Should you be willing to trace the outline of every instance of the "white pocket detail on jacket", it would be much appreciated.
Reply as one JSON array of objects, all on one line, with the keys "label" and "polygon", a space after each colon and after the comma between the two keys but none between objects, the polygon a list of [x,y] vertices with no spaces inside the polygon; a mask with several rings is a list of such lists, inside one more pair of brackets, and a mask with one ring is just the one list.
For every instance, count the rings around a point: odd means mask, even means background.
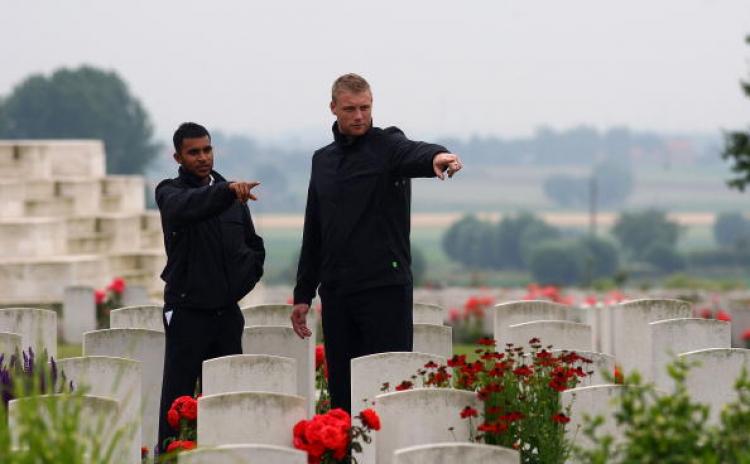
[{"label": "white pocket detail on jacket", "polygon": [[164,315],[166,320],[167,326],[169,325],[173,314],[173,310],[169,310],[164,313]]}]

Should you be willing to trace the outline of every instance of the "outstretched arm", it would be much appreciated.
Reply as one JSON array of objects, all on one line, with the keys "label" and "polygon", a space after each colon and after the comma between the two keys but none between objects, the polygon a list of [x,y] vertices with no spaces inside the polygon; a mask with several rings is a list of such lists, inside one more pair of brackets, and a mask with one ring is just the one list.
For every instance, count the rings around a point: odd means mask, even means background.
[{"label": "outstretched arm", "polygon": [[294,291],[294,305],[291,320],[294,331],[302,338],[309,337],[312,333],[306,324],[306,318],[311,302],[315,295],[319,282],[321,237],[317,197],[315,191],[311,174],[308,192],[303,233],[303,241],[298,265],[297,282]]},{"label": "outstretched arm", "polygon": [[162,182],[156,189],[156,201],[161,213],[167,221],[180,224],[188,224],[204,220],[220,213],[230,206],[235,199],[243,201],[257,198],[249,191],[260,183],[256,182],[221,182],[196,188],[187,189],[178,187],[168,182]]},{"label": "outstretched arm", "polygon": [[392,127],[385,130],[392,144],[391,156],[390,160],[392,169],[401,177],[437,177],[444,180],[444,173],[451,177],[463,167],[457,155],[450,153],[448,149],[440,145],[409,140],[400,129]]}]

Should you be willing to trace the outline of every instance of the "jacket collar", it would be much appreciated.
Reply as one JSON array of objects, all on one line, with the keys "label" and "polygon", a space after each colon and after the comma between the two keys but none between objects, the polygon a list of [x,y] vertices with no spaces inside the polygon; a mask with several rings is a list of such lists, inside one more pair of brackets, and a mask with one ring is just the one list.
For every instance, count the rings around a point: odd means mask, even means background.
[{"label": "jacket collar", "polygon": [[[178,170],[178,178],[186,184],[191,187],[200,187],[206,185],[201,182],[201,179],[185,170],[181,165]],[[210,174],[214,178],[214,182],[222,182],[227,181],[220,174],[213,170],[212,170]]]},{"label": "jacket collar", "polygon": [[363,135],[358,137],[342,134],[339,130],[337,122],[334,122],[332,128],[334,140],[338,145],[346,147],[353,146],[356,142],[362,138],[367,136],[371,131],[373,126],[371,125],[367,132]]}]

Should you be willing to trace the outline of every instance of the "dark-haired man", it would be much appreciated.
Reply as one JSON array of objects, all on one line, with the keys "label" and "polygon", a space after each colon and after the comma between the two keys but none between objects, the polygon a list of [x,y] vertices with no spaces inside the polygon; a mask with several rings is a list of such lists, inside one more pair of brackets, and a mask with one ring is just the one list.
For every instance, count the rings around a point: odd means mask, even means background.
[{"label": "dark-haired man", "polygon": [[163,448],[165,439],[176,434],[167,423],[166,414],[174,399],[183,395],[193,395],[204,359],[242,353],[241,340],[245,320],[237,303],[252,289],[262,276],[265,251],[262,239],[256,234],[246,200],[257,200],[252,191],[260,182],[229,182],[213,169],[213,151],[210,135],[203,126],[193,123],[183,123],[174,134],[174,158],[179,165],[178,177],[162,181],[156,188],[156,201],[160,210],[167,260],[161,276],[165,282],[163,322],[166,336],[158,447]]},{"label": "dark-haired man", "polygon": [[440,145],[411,141],[396,127],[383,129],[372,126],[372,93],[366,80],[356,74],[345,74],[333,83],[330,108],[336,119],[333,128],[334,141],[314,153],[307,201],[303,240],[294,295],[294,306],[291,318],[294,330],[302,338],[312,334],[305,322],[310,303],[318,288],[322,303],[322,318],[332,406],[350,410],[350,362],[352,358],[386,351],[412,351],[413,342],[411,254],[409,237],[410,221],[411,177],[450,177],[463,167],[459,158]]}]

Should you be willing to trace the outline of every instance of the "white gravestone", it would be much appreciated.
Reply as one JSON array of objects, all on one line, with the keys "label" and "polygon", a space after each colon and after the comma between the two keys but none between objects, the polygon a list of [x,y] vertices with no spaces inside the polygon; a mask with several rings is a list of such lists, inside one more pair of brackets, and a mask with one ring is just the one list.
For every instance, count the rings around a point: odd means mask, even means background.
[{"label": "white gravestone", "polygon": [[498,349],[502,349],[509,340],[508,327],[512,325],[528,322],[542,320],[568,320],[568,307],[563,305],[547,301],[532,300],[528,301],[514,301],[495,305],[492,311],[494,314],[494,337],[497,342]]},{"label": "white gravestone", "polygon": [[[119,412],[119,406],[116,400],[89,395],[66,395],[47,395],[21,398],[10,401],[8,407],[8,417],[12,448],[18,448],[20,441],[20,436],[27,431],[21,426],[20,417],[31,408],[38,408],[38,414],[42,419],[44,429],[50,434],[58,432],[50,418],[53,413],[57,416],[68,414],[80,411],[80,419],[76,425],[77,429],[76,435],[81,438],[80,442],[84,448],[84,453],[90,456],[96,452],[93,437],[99,442],[98,453],[101,458],[115,439],[116,428]],[[112,458],[106,462],[114,464],[130,464],[134,462],[128,448],[130,443],[119,440],[114,443]],[[36,430],[39,434],[39,425],[35,424]],[[56,442],[53,437],[50,442]]]},{"label": "white gravestone", "polygon": [[91,331],[96,329],[96,306],[93,287],[84,286],[71,286],[64,289],[62,316],[63,336],[67,343],[78,344],[82,343],[84,332]]},{"label": "white gravestone", "polygon": [[481,418],[463,419],[459,415],[466,405],[482,412],[482,403],[474,392],[442,388],[434,389],[430,388],[394,392],[378,395],[375,400],[382,427],[378,434],[376,446],[377,464],[392,464],[395,450],[412,446],[450,441],[467,442],[474,433],[470,428],[476,429]]},{"label": "white gravestone", "polygon": [[605,422],[597,430],[597,436],[610,435],[617,441],[622,439],[622,432],[618,429],[614,415],[617,409],[613,402],[627,387],[620,385],[594,385],[596,386],[579,387],[563,391],[561,395],[561,403],[564,409],[572,405],[570,416],[570,421],[565,428],[568,439],[585,448],[591,447],[592,443],[581,431],[585,423],[586,416],[593,418],[601,415]]},{"label": "white gravestone", "polygon": [[713,348],[731,348],[731,330],[729,322],[710,319],[694,318],[686,319],[672,319],[653,322],[649,324],[650,332],[650,343],[652,351],[651,378],[659,389],[668,392],[673,390],[673,382],[667,371],[668,364],[674,360],[678,354],[697,350]]},{"label": "white gravestone", "polygon": [[650,380],[651,368],[650,323],[660,320],[683,318],[691,318],[692,310],[689,303],[680,300],[658,299],[642,299],[624,302],[610,307],[613,345],[613,355],[622,368],[625,375],[635,369],[639,371],[645,380]]},{"label": "white gravestone", "polygon": [[256,326],[252,327],[245,327],[242,338],[243,354],[261,354],[288,357],[296,360],[297,372],[297,394],[303,397],[307,403],[307,411],[311,416],[314,412],[315,402],[315,346],[312,337],[304,339],[299,338],[290,327],[268,326]]},{"label": "white gravestone", "polygon": [[734,299],[729,301],[728,306],[729,311],[732,321],[732,346],[737,347],[745,347],[746,343],[743,339],[743,333],[749,329],[750,329],[750,300],[746,299]]},{"label": "white gravestone", "polygon": [[592,351],[592,345],[591,327],[586,324],[564,321],[539,320],[511,325],[506,328],[508,342],[517,346],[528,347],[531,339],[538,338],[544,347],[551,345],[553,349],[560,349],[572,351]]},{"label": "white gravestone", "polygon": [[161,306],[149,305],[143,306],[132,306],[115,309],[110,312],[110,328],[132,328],[145,329],[164,332],[163,319],[163,309]]},{"label": "white gravestone", "polygon": [[188,452],[183,452],[178,455],[178,464],[261,464],[265,463],[272,464],[308,464],[307,454],[299,450],[279,446],[265,445],[224,445],[212,448],[206,448],[202,447]]},{"label": "white gravestone", "polygon": [[150,299],[148,295],[148,291],[146,287],[142,285],[131,284],[126,286],[123,292],[122,299],[122,303],[125,307],[132,306],[144,306],[150,304]]},{"label": "white gravestone", "polygon": [[395,451],[393,464],[453,464],[457,463],[486,464],[519,464],[521,461],[519,451],[499,446],[471,443],[460,443],[448,442],[434,444],[422,445],[404,448]]},{"label": "white gravestone", "polygon": [[[75,391],[85,390],[85,394],[113,399],[118,402],[121,416],[117,426],[123,430],[127,430],[132,444],[129,450],[130,462],[137,462],[141,455],[141,447],[145,442],[142,435],[141,418],[141,410],[142,406],[141,397],[142,370],[140,362],[124,358],[100,356],[86,356],[62,359],[58,363],[59,370],[64,372],[67,381],[72,381]],[[126,440],[127,436],[121,439]]]},{"label": "white gravestone", "polygon": [[144,329],[106,329],[84,333],[83,356],[91,356],[95,355],[127,358],[140,362],[142,367],[142,380],[141,398],[143,406],[141,412],[143,445],[153,450],[158,440],[158,423],[164,361],[165,341],[165,333]]},{"label": "white gravestone", "polygon": [[249,391],[258,391],[296,395],[298,390],[296,361],[292,358],[279,356],[242,354],[220,357],[204,361],[202,368],[202,391],[204,395],[208,395],[232,392]]},{"label": "white gravestone", "polygon": [[202,446],[211,446],[235,444],[260,444],[293,447],[293,428],[296,423],[306,418],[306,400],[300,396],[263,392],[234,392],[199,397],[198,403],[197,441]]},{"label": "white gravestone", "polygon": [[41,356],[45,348],[50,357],[57,357],[57,316],[54,311],[31,308],[8,308],[0,310],[0,332],[8,332],[20,334],[22,338],[22,349],[26,351],[32,347],[37,356]]},{"label": "white gravestone", "polygon": [[429,324],[413,323],[413,350],[416,352],[433,354],[447,358],[451,357],[453,352],[452,339],[452,328],[449,326]]},{"label": "white gravestone", "polygon": [[743,369],[747,370],[750,376],[750,349],[733,348],[727,349],[718,348],[693,351],[680,354],[680,358],[690,363],[695,363],[699,365],[691,367],[687,375],[685,384],[693,400],[710,405],[710,421],[714,424],[718,423],[722,409],[729,403],[737,400],[737,395],[734,386],[736,381]]},{"label": "white gravestone", "polygon": [[[413,352],[386,352],[359,357],[351,360],[351,401],[352,415],[356,416],[363,410],[369,407],[378,408],[377,404],[373,405],[376,396],[380,394],[384,383],[388,383],[391,391],[402,381],[412,381],[416,387],[423,387],[420,382],[411,378],[430,361],[440,365],[446,365],[446,358],[432,354]],[[359,464],[375,464],[375,445],[378,433],[372,435],[373,442],[369,444],[362,444],[363,448],[361,455],[356,455]],[[435,372],[435,368],[428,371]]]},{"label": "white gravestone", "polygon": [[[293,306],[288,304],[263,304],[242,307],[241,310],[245,319],[245,327],[258,326],[275,326],[292,327],[290,318]],[[317,313],[312,309],[308,312],[307,321],[308,328],[312,331],[311,340],[317,340]]]},{"label": "white gravestone", "polygon": [[20,355],[22,343],[22,339],[21,335],[15,333],[5,332],[0,332],[0,355],[4,355],[4,362],[7,363],[12,355],[14,355],[17,351]]},{"label": "white gravestone", "polygon": [[442,325],[444,322],[444,312],[443,308],[437,305],[424,303],[413,303],[413,323],[422,323],[438,325]]}]

